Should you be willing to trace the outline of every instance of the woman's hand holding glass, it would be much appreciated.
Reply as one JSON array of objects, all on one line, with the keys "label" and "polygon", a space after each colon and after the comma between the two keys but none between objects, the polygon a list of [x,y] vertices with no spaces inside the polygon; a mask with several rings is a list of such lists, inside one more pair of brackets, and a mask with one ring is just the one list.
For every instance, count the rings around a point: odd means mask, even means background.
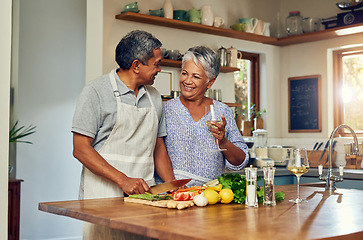
[{"label": "woman's hand holding glass", "polygon": [[212,105],[208,105],[205,109],[206,115],[206,120],[205,124],[209,127],[209,129],[216,140],[217,150],[218,151],[225,151],[228,149],[220,149],[219,144],[219,143],[225,139],[225,131],[226,121],[225,117],[220,114],[219,108]]}]

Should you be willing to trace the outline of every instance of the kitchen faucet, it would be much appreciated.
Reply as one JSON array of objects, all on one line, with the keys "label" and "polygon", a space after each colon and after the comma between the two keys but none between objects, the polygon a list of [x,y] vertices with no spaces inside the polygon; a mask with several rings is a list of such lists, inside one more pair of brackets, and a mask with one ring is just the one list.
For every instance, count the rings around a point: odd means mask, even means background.
[{"label": "kitchen faucet", "polygon": [[335,182],[342,182],[343,180],[343,167],[341,164],[339,167],[339,175],[341,176],[335,176],[333,172],[332,163],[332,145],[334,137],[337,131],[342,128],[347,128],[351,133],[354,139],[354,145],[352,154],[357,154],[358,150],[358,142],[356,134],[352,128],[347,125],[343,124],[335,128],[331,134],[329,140],[329,152],[328,157],[329,165],[328,172],[326,176],[322,176],[323,168],[324,167],[320,164],[318,167],[319,171],[319,175],[318,179],[324,181],[326,181],[326,185],[325,189],[334,190],[336,189]]}]

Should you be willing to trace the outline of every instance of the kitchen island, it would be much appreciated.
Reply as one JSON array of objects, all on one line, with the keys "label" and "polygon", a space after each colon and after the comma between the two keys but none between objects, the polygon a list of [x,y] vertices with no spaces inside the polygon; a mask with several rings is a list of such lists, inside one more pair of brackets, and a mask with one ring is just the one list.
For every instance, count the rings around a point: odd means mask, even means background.
[{"label": "kitchen island", "polygon": [[296,185],[282,185],[276,187],[276,191],[285,191],[285,200],[278,202],[275,207],[267,207],[260,204],[258,208],[247,208],[243,205],[234,203],[210,205],[203,207],[193,207],[181,210],[162,208],[126,202],[121,198],[98,199],[40,203],[39,210],[111,227],[158,239],[254,239],[363,239],[363,190],[339,189],[332,192],[320,187],[300,186],[301,196],[308,199],[308,203],[298,204],[290,203],[288,199],[296,198]]}]

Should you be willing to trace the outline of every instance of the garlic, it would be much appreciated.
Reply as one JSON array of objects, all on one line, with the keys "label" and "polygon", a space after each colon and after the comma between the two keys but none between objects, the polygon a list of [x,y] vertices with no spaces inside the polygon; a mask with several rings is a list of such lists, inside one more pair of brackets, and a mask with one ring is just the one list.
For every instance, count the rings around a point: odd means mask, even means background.
[{"label": "garlic", "polygon": [[198,206],[203,207],[201,206],[206,206],[208,203],[208,199],[204,196],[204,192],[200,193],[202,194],[197,195],[193,198],[193,202]]}]

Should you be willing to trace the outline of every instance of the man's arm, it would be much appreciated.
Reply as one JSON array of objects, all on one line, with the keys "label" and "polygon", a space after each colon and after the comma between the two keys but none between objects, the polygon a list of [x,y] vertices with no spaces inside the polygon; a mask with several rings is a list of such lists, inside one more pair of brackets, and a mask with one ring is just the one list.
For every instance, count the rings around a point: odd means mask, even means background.
[{"label": "man's arm", "polygon": [[82,164],[92,172],[97,175],[103,178],[116,184],[128,195],[133,194],[140,194],[149,191],[149,187],[143,179],[139,178],[131,178],[127,176],[123,173],[119,171],[112,166],[92,147],[93,138],[82,135],[77,133],[73,133],[73,154],[75,158],[79,160]]},{"label": "man's arm", "polygon": [[156,143],[154,153],[155,168],[157,173],[164,182],[168,182],[175,179],[170,158],[169,157],[166,148],[163,137],[158,137],[156,141]]}]

